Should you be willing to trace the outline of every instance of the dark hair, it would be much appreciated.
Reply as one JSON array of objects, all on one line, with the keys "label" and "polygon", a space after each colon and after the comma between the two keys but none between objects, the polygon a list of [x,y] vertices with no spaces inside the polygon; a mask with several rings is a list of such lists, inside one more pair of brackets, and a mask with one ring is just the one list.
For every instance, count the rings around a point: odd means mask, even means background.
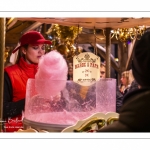
[{"label": "dark hair", "polygon": [[[20,51],[19,49],[18,54],[15,64],[17,64],[22,56],[24,59],[24,55],[21,50]],[[22,47],[26,49],[28,48],[28,44],[24,45],[20,48],[21,49]]]},{"label": "dark hair", "polygon": [[102,63],[101,62],[100,67],[106,67],[105,64],[106,63]]},{"label": "dark hair", "polygon": [[142,36],[140,40],[137,40],[133,48],[134,51],[133,52],[132,69],[135,80],[137,81],[140,86],[145,87],[150,87],[150,31],[146,31],[148,32],[145,32],[143,36]]}]

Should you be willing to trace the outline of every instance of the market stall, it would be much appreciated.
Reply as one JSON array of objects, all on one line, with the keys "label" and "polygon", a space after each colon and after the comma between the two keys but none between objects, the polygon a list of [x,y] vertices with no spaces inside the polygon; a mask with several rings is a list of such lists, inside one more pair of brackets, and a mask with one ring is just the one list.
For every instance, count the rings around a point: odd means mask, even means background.
[{"label": "market stall", "polygon": [[[137,35],[140,36],[144,33],[145,29],[145,25],[149,25],[150,20],[147,18],[133,19],[135,18],[94,18],[73,18],[75,19],[69,18],[62,18],[64,19],[58,18],[17,18],[17,20],[23,20],[34,21],[32,20],[42,23],[53,23],[51,24],[57,23],[59,24],[71,26],[71,25],[80,26],[93,29],[98,28],[100,28],[104,30],[103,35],[106,39],[105,38],[106,46],[106,77],[110,79],[111,57],[110,58],[111,50],[111,40],[113,37],[118,38],[121,42],[126,43],[128,39],[128,38],[132,39],[132,40],[137,38]],[[53,128],[58,128],[59,131],[63,129],[68,126],[75,124],[78,120],[82,120],[86,118],[94,113],[98,112],[102,112],[106,113],[109,112],[113,112],[115,111],[115,107],[111,108],[107,108],[107,106],[110,106],[109,103],[105,104],[107,103],[102,102],[101,104],[100,102],[101,109],[96,107],[95,107],[94,111],[84,114],[84,116],[77,118],[74,122],[70,123],[63,124],[59,122],[56,126],[56,122],[45,122],[47,121],[40,122],[40,120],[35,120],[40,118],[37,116],[32,116],[34,111],[29,113],[28,107],[26,107],[24,123],[25,126],[32,126],[37,128],[41,128],[49,130],[53,130]],[[110,101],[112,107],[116,104],[113,100],[115,98],[115,94],[111,88],[115,89],[115,82],[112,81],[114,80],[105,80],[105,82],[101,81],[96,81],[96,87],[93,89],[95,89],[93,97],[95,96],[95,106],[99,106],[99,104],[98,104],[103,94],[103,101],[105,98],[105,102],[109,102],[107,101],[107,97]],[[0,43],[2,43],[1,48],[0,50],[2,54],[0,55],[1,59],[1,66],[0,70],[1,74],[1,89],[0,93],[1,97],[1,114],[0,118],[2,118],[3,98],[3,70],[4,68],[3,55],[5,44],[5,20],[3,17],[0,21],[0,29],[1,34]],[[41,114],[41,109],[34,103],[29,105],[30,106],[34,106],[39,108],[36,112],[36,114],[38,114],[38,110]],[[103,92],[99,94],[100,93],[95,91],[102,91],[100,90],[105,89],[105,95]],[[30,102],[31,97],[27,97],[26,106],[28,102],[28,98]],[[70,95],[71,92],[69,90],[69,99],[73,98]],[[68,90],[66,85],[62,90],[61,92],[66,89]],[[79,90],[77,89],[80,87],[74,87],[75,91]],[[84,112],[83,110],[77,111],[78,112]],[[74,86],[74,82],[70,85]],[[58,112],[58,116],[60,117],[61,116]],[[125,38],[127,34],[129,37]],[[96,48],[94,52],[96,55]],[[113,92],[112,93],[111,92],[109,96],[109,91]],[[95,39],[95,45],[96,43],[96,37]],[[113,98],[111,102],[110,98]],[[74,114],[68,114],[71,116]],[[76,95],[79,93],[77,92],[76,91]],[[106,82],[111,82],[112,83],[108,83]],[[112,85],[113,86],[108,86],[108,85]],[[87,92],[87,94],[91,94],[89,93]],[[31,96],[31,92],[29,95]],[[34,96],[35,92],[32,96]],[[71,111],[68,112],[72,112],[72,109]],[[66,97],[63,98],[66,99]],[[99,83],[98,85],[97,82]],[[37,98],[35,101],[36,102]]]}]

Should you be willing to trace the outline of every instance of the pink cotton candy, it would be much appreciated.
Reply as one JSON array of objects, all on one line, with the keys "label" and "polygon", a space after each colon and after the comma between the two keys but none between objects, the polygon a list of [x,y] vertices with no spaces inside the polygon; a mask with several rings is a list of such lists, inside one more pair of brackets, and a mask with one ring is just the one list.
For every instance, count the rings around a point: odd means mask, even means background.
[{"label": "pink cotton candy", "polygon": [[68,69],[66,61],[60,53],[56,51],[52,51],[46,54],[40,59],[38,67],[39,67],[38,71],[36,75],[36,78],[41,79],[46,79],[61,80],[65,80],[67,79],[67,75]]},{"label": "pink cotton candy", "polygon": [[41,96],[45,98],[49,98],[52,96],[53,96],[57,95],[60,91],[64,89],[66,84],[67,79],[68,67],[66,61],[60,53],[54,50],[44,55],[40,60],[38,66],[38,70],[35,76],[35,86],[36,90]]}]

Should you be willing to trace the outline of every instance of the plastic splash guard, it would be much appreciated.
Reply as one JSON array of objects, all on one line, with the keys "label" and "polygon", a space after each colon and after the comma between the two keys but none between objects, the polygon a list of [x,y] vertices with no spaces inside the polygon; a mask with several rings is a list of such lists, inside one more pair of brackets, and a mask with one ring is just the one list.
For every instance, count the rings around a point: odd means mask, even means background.
[{"label": "plastic splash guard", "polygon": [[29,120],[32,121],[43,123],[51,124],[72,125],[76,123],[77,121],[82,120],[86,118],[95,113],[100,112],[106,113],[107,112],[115,112],[116,110],[116,79],[108,78],[104,79],[101,79],[98,81],[89,86],[83,86],[75,82],[71,81],[56,80],[51,81],[47,81],[43,80],[39,81],[37,86],[35,79],[29,79],[27,83],[26,97],[24,117]]}]

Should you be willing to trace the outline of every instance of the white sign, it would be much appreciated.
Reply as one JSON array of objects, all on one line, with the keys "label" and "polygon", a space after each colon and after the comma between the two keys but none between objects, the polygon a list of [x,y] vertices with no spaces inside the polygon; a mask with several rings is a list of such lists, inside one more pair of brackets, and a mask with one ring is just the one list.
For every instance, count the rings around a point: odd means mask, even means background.
[{"label": "white sign", "polygon": [[100,57],[90,52],[82,52],[84,53],[80,53],[78,56],[74,56],[73,61],[73,81],[78,83],[79,84],[83,86],[89,86],[97,81],[100,77]]}]

